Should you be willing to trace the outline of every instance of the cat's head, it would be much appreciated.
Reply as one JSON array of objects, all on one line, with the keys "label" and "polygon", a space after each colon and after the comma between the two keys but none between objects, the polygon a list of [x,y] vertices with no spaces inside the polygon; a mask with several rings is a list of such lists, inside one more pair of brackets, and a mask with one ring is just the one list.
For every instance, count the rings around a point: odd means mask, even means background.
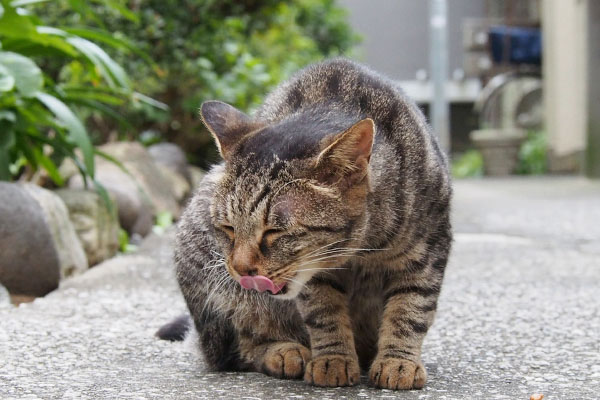
[{"label": "cat's head", "polygon": [[325,269],[342,267],[345,260],[356,251],[356,239],[362,235],[365,226],[366,200],[369,189],[369,163],[374,135],[374,125],[372,119],[362,119],[321,109],[306,110],[271,125],[250,118],[233,107],[221,102],[211,101],[203,104],[201,108],[202,119],[214,137],[220,152],[225,161],[225,170],[217,185],[211,205],[211,217],[217,243],[225,259],[228,271],[237,282],[244,276],[264,276],[283,289],[275,296],[279,298],[294,298],[312,276]]}]

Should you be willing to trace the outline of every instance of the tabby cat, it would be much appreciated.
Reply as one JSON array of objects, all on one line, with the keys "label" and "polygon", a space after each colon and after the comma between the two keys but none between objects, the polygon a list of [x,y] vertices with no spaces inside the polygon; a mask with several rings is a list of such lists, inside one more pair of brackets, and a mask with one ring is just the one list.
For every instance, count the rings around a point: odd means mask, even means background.
[{"label": "tabby cat", "polygon": [[[449,212],[451,189],[446,160],[419,109],[403,93],[395,83],[358,64],[342,59],[335,59],[306,68],[277,88],[251,117],[222,102],[210,101],[201,105],[202,120],[213,135],[224,160],[207,174],[180,221],[176,249],[177,277],[199,337],[199,345],[209,367],[215,370],[258,371],[280,378],[302,378],[310,384],[333,387],[358,384],[362,368],[376,387],[394,389],[423,388],[427,375],[421,359],[421,343],[433,319],[451,243]],[[186,323],[180,319],[179,330]]]}]

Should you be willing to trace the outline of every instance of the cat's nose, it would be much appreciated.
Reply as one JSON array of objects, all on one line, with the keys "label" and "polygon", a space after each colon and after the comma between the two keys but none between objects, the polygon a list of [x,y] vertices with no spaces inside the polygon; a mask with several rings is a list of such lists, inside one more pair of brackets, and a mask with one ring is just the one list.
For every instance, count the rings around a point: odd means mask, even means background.
[{"label": "cat's nose", "polygon": [[252,266],[234,266],[234,269],[242,276],[254,276],[258,275],[258,269]]},{"label": "cat's nose", "polygon": [[242,276],[253,276],[260,275],[258,266],[257,265],[258,260],[255,252],[248,246],[241,246],[234,249],[231,260],[231,265],[234,270]]}]

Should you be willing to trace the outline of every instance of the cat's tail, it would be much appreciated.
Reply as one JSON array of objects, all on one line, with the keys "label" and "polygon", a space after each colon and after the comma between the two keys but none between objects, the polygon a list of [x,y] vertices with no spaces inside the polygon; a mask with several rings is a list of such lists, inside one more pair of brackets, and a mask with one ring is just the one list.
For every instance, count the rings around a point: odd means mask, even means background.
[{"label": "cat's tail", "polygon": [[154,335],[163,340],[174,341],[183,341],[190,330],[192,326],[192,320],[190,314],[185,314],[176,318],[172,321],[162,326]]}]

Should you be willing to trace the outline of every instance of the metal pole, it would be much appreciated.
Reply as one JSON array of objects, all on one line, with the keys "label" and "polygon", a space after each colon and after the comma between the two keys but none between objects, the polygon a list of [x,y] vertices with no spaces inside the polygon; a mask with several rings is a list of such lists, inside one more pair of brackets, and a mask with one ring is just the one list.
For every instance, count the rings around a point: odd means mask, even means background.
[{"label": "metal pole", "polygon": [[445,92],[445,87],[447,79],[448,63],[447,38],[447,0],[429,0],[430,51],[429,57],[431,78],[433,86],[433,97],[430,104],[430,118],[434,132],[437,133],[441,147],[448,155],[450,151],[449,112],[449,106]]}]

